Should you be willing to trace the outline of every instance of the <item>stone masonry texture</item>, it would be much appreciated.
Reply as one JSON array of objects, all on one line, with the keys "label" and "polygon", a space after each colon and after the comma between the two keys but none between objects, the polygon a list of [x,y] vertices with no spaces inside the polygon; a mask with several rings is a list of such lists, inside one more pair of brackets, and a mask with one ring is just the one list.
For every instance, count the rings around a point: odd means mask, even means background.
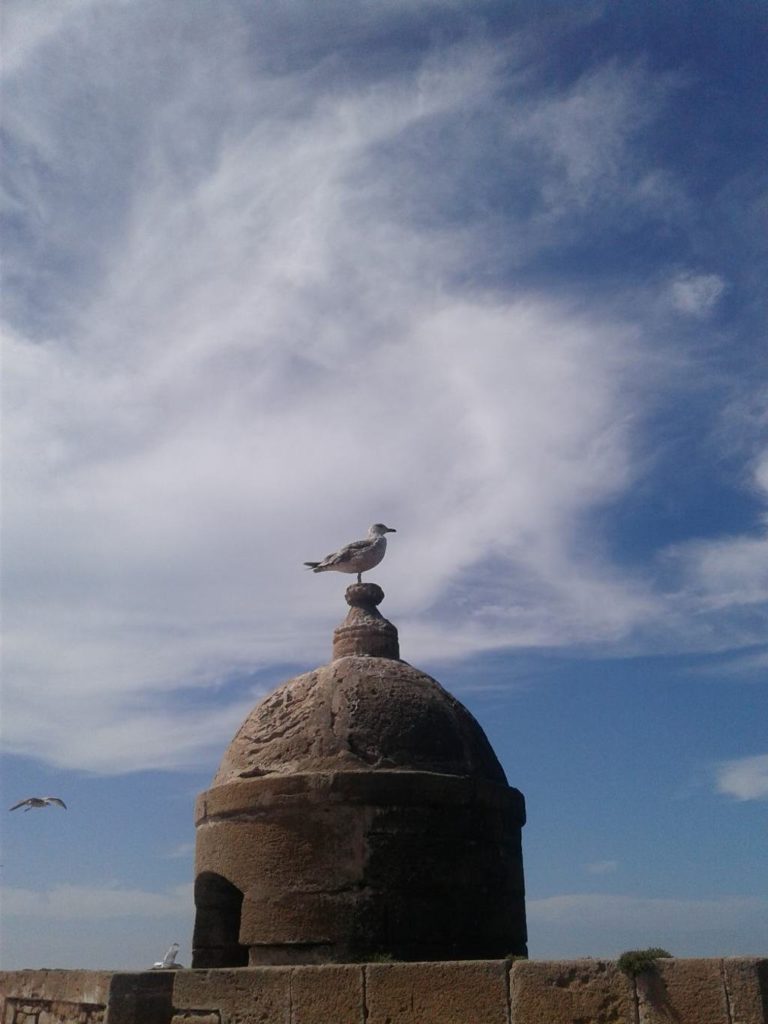
[{"label": "stone masonry texture", "polygon": [[512,965],[510,990],[511,1018],[517,1024],[571,1024],[578,1021],[582,1024],[635,1024],[635,999],[632,982],[613,963],[598,960],[545,962],[517,961]]},{"label": "stone masonry texture", "polygon": [[673,1024],[677,1019],[696,1020],[698,1024],[730,1024],[728,1001],[721,960],[715,959],[685,960],[659,959],[655,971],[640,975],[637,979],[638,1013],[639,1024]]},{"label": "stone masonry texture", "polygon": [[210,789],[199,796],[196,806],[195,922],[191,965],[196,969],[359,963],[387,956],[399,962],[492,959],[527,952],[521,829],[526,821],[523,795],[511,786],[479,722],[434,679],[400,659],[397,629],[377,611],[384,595],[379,586],[366,582],[347,587],[348,617],[334,632],[332,662],[285,682],[252,708],[227,748]]},{"label": "stone masonry texture", "polygon": [[305,967],[291,971],[290,977],[290,1024],[317,1024],[320,1020],[337,1024],[360,1024],[364,1003],[365,983],[363,966],[339,965],[324,965],[315,967]]},{"label": "stone masonry texture", "polygon": [[366,982],[367,1024],[413,1024],[436,1021],[449,1024],[508,1024],[506,963],[502,961],[465,961],[460,963],[373,964],[366,967]]},{"label": "stone masonry texture", "polygon": [[562,961],[451,961],[420,963],[382,963],[121,973],[52,970],[0,972],[0,1024],[768,1024],[768,958],[661,959],[655,971],[632,980],[621,973],[613,962],[598,960]]},{"label": "stone masonry texture", "polygon": [[400,961],[494,958],[527,952],[521,833],[526,811],[522,794],[509,785],[485,734],[470,713],[432,678],[398,659],[343,655],[328,665],[284,683],[250,712],[227,749],[212,787],[198,798],[196,809],[196,917],[192,966],[203,968],[357,962],[387,953]]},{"label": "stone masonry texture", "polygon": [[722,962],[724,984],[728,1001],[731,1024],[748,1024],[754,1019],[768,1021],[768,959],[725,958]]}]

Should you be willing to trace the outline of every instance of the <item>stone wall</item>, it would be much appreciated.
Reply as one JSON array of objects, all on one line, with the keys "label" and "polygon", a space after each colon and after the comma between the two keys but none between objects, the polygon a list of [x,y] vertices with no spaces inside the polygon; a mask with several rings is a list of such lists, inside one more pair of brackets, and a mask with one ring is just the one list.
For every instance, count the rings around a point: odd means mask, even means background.
[{"label": "stone wall", "polygon": [[76,971],[34,971],[0,972],[0,1024],[768,1024],[768,959],[747,958],[658,960],[658,970],[634,980],[623,975],[612,962],[597,960],[561,961],[470,961],[281,967],[117,973]]}]

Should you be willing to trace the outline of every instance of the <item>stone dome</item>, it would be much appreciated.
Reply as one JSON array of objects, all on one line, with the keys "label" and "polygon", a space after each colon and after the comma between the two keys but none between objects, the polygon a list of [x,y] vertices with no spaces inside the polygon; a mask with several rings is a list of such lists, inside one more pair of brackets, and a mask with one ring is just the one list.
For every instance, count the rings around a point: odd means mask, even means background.
[{"label": "stone dome", "polygon": [[384,596],[377,584],[361,583],[347,587],[348,616],[334,632],[332,662],[284,683],[253,708],[231,742],[210,788],[199,796],[196,804],[195,919],[193,966],[203,968],[244,965],[346,962],[384,954],[403,960],[496,958],[527,952],[521,834],[525,818],[524,795],[507,784],[506,776],[482,729],[468,710],[435,680],[400,659],[397,629],[376,610]]},{"label": "stone dome", "polygon": [[252,710],[231,742],[213,784],[217,785],[262,775],[333,771],[407,770],[465,776],[506,784],[505,774],[482,729],[472,715],[433,678],[402,661],[364,656],[347,656],[284,683]]}]

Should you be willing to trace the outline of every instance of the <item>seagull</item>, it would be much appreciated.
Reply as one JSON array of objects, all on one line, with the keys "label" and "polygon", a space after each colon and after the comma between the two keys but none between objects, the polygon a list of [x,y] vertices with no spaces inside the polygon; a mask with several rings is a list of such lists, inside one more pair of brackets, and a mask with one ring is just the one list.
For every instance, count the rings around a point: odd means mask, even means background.
[{"label": "seagull", "polygon": [[47,797],[31,797],[21,801],[13,806],[8,810],[12,811],[23,806],[25,807],[25,812],[33,808],[41,808],[53,804],[59,805],[66,810],[66,804],[58,797],[49,796]]},{"label": "seagull", "polygon": [[361,573],[371,569],[380,563],[386,551],[387,542],[385,534],[397,531],[378,522],[370,527],[366,539],[353,542],[330,554],[318,562],[305,562],[304,564],[314,572],[335,571],[357,574],[357,582],[361,583]]},{"label": "seagull", "polygon": [[152,969],[180,969],[181,965],[176,963],[176,957],[179,951],[179,944],[175,941],[167,951],[162,961],[155,962]]}]

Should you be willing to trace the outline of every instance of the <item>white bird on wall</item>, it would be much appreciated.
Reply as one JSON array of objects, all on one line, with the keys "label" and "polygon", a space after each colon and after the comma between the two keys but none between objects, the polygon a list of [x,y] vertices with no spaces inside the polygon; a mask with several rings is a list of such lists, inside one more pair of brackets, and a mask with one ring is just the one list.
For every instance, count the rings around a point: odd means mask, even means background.
[{"label": "white bird on wall", "polygon": [[174,942],[169,948],[162,961],[155,962],[152,969],[180,969],[181,965],[176,963],[176,957],[180,948],[178,943]]},{"label": "white bird on wall", "polygon": [[12,811],[21,807],[25,807],[25,812],[33,808],[40,808],[54,804],[66,809],[66,804],[58,797],[49,796],[47,797],[31,797],[21,801],[8,809]]},{"label": "white bird on wall", "polygon": [[330,554],[318,562],[305,562],[304,564],[314,572],[335,571],[357,574],[357,582],[361,583],[361,573],[369,570],[379,564],[385,555],[387,543],[385,534],[397,531],[380,523],[370,526],[367,539],[353,542]]}]

